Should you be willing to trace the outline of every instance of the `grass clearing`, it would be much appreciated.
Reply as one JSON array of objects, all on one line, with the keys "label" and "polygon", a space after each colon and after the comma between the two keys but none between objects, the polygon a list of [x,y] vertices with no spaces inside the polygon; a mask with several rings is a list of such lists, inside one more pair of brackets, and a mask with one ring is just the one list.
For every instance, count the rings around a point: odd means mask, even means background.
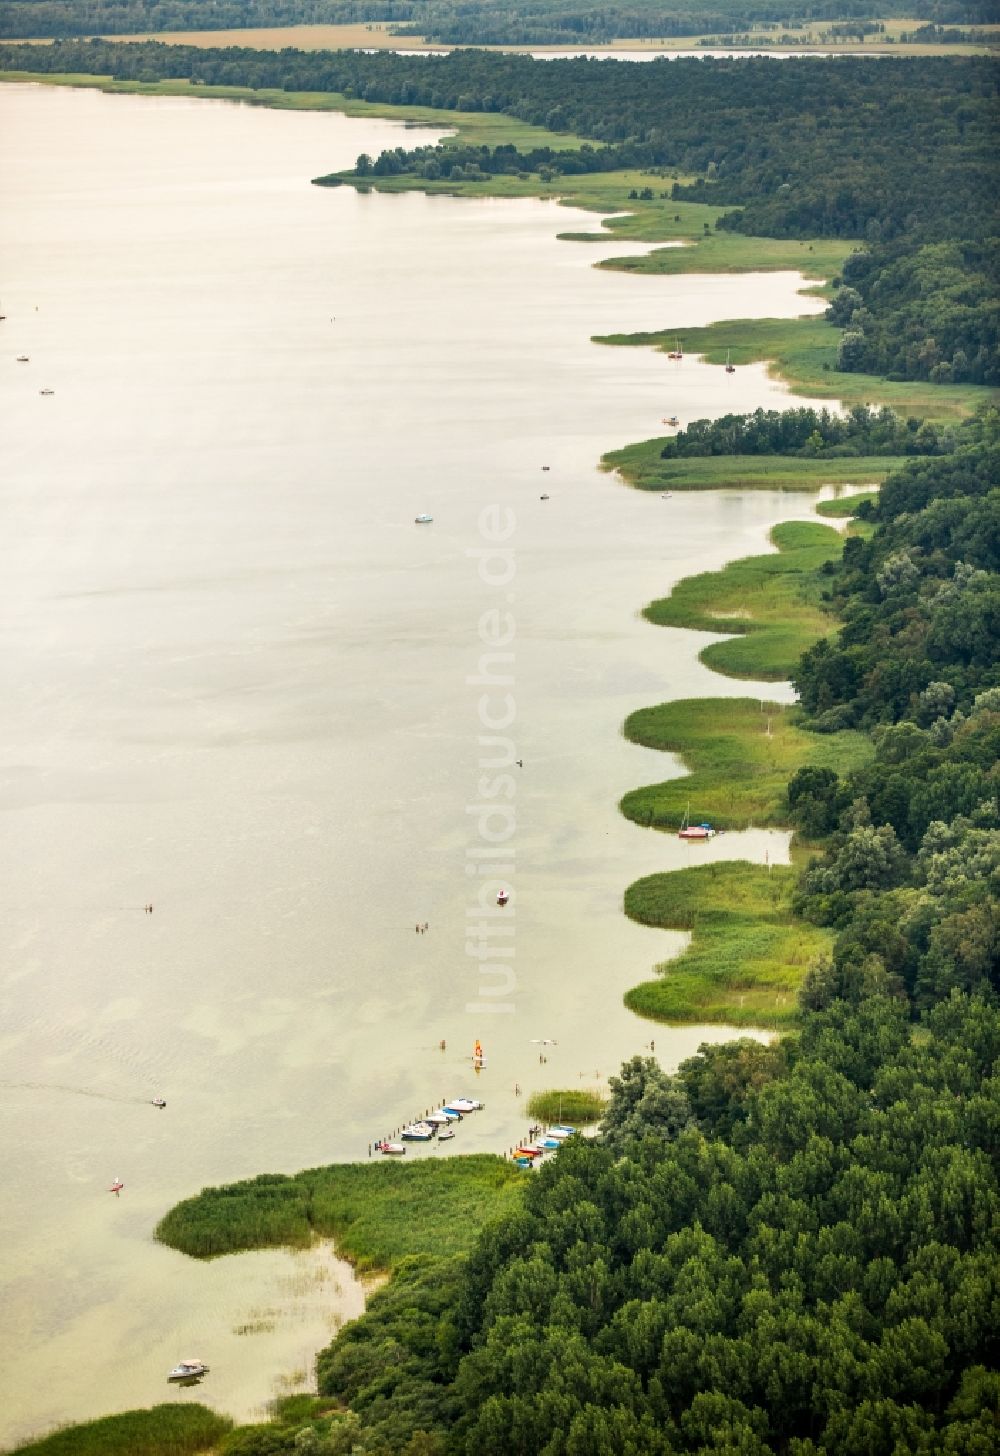
[{"label": "grass clearing", "polygon": [[628,792],[621,801],[621,812],[636,824],[661,829],[679,829],[688,805],[693,822],[708,821],[720,829],[783,826],[787,821],[786,787],[792,775],[806,763],[832,768],[842,775],[867,762],[873,748],[864,734],[850,731],[826,735],[809,734],[801,726],[800,710],[753,698],[681,700],[639,710],[627,717],[623,731],[628,739],[643,746],[679,754],[690,772],[685,776]]},{"label": "grass clearing", "polygon": [[705,632],[726,632],[742,634],[736,638],[707,646],[698,656],[708,666],[729,676],[777,681],[789,679],[801,654],[818,638],[834,631],[836,624],[821,605],[819,571],[823,564],[840,556],[844,539],[836,529],[817,523],[792,521],[777,525],[769,535],[778,552],[740,559],[717,571],[698,574],[680,581],[669,596],[647,605],[643,615],[656,625],[684,627]]},{"label": "grass clearing", "polygon": [[532,1095],[528,1103],[528,1112],[530,1116],[546,1124],[567,1123],[571,1125],[590,1125],[601,1120],[608,1100],[598,1092],[593,1090],[576,1088],[561,1090],[557,1089],[538,1092]]},{"label": "grass clearing", "polygon": [[384,1162],[332,1165],[289,1175],[266,1175],[227,1186],[208,1188],[170,1209],[156,1229],[156,1238],[174,1249],[201,1258],[269,1246],[305,1247],[317,1236],[334,1238],[338,1252],[362,1270],[390,1270],[405,1256],[426,1253],[444,1256],[468,1251],[486,1220],[504,1211],[520,1198],[518,1169],[493,1155],[467,1155],[405,1164]]},{"label": "grass clearing", "polygon": [[214,1450],[217,1444],[233,1427],[233,1421],[197,1403],[160,1404],[152,1408],[134,1410],[63,1428],[13,1449],[25,1456],[189,1456]]},{"label": "grass clearing", "polygon": [[657,967],[658,977],[627,992],[624,1002],[639,1015],[667,1022],[720,1022],[743,1026],[788,1027],[797,1015],[797,990],[809,966],[830,946],[832,935],[793,916],[790,899],[798,876],[794,868],[778,866],[769,869],[740,862],[712,864],[647,877],[632,884],[625,893],[625,913],[643,925],[691,932],[691,944],[680,956]]},{"label": "grass clearing", "polygon": [[[303,50],[364,48],[414,51],[451,49],[424,37],[399,36],[392,23],[361,22],[341,25],[307,25],[207,31],[148,32],[101,37],[116,42],[156,40],[162,43],[205,47],[245,46],[261,49],[292,47]],[[789,20],[769,31],[749,28],[738,49],[790,51],[797,48],[820,49],[825,53],[917,55],[938,54],[989,54],[990,44],[941,45],[931,42],[903,43],[899,36],[927,22],[896,20],[885,22],[885,35],[868,37],[862,42],[847,40],[822,40],[828,21],[801,25]],[[667,55],[711,48],[724,50],[715,34],[655,38],[618,38],[601,46],[588,45],[584,48],[614,57],[616,51],[639,51]],[[578,54],[580,47],[514,46],[499,47],[481,46],[476,49],[557,56]],[[974,28],[996,42],[996,27],[985,25]]]},{"label": "grass clearing", "polygon": [[840,496],[834,499],[819,502],[816,506],[816,513],[824,517],[835,519],[847,519],[855,517],[859,505],[866,502],[875,502],[878,497],[877,491],[866,491]]}]

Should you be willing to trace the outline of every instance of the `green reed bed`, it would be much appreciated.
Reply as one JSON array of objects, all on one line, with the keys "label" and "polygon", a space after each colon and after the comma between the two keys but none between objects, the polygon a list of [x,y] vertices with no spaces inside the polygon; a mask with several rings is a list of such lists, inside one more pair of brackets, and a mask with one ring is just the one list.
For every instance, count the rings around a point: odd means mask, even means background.
[{"label": "green reed bed", "polygon": [[632,919],[649,926],[691,932],[691,944],[679,957],[657,966],[657,979],[640,984],[625,995],[625,1004],[640,1015],[667,1022],[719,1022],[741,1026],[787,1027],[796,1017],[798,987],[810,964],[830,946],[830,934],[793,916],[791,900],[798,871],[780,865],[770,869],[741,862],[725,862],[648,876],[630,885],[625,894],[625,911]]},{"label": "green reed bed", "polygon": [[729,676],[774,681],[785,680],[791,675],[803,651],[833,630],[835,624],[822,607],[820,567],[842,553],[843,538],[837,530],[819,523],[792,521],[777,525],[769,535],[778,552],[736,560],[720,570],[696,575],[678,583],[669,597],[654,601],[644,609],[644,616],[656,625],[686,627],[697,631],[736,633],[736,638],[707,646],[698,656],[707,665]]},{"label": "green reed bed", "polygon": [[818,503],[815,508],[818,515],[828,518],[837,519],[853,518],[857,513],[858,507],[863,503],[873,503],[879,494],[875,491],[865,491],[852,493]]},{"label": "green reed bed", "polygon": [[792,775],[806,763],[832,768],[842,774],[864,763],[873,751],[865,735],[851,731],[819,736],[803,730],[798,710],[752,698],[680,700],[636,711],[625,720],[624,736],[640,745],[680,754],[690,771],[686,776],[631,791],[621,799],[622,814],[642,826],[677,830],[689,806],[691,822],[709,821],[718,829],[777,826],[787,823],[786,787]]},{"label": "green reed bed", "polygon": [[623,481],[637,489],[649,491],[693,491],[713,489],[760,489],[790,491],[815,491],[826,485],[848,485],[862,486],[879,483],[903,463],[900,457],[850,457],[825,460],[773,455],[729,455],[663,459],[660,452],[668,437],[658,437],[606,453],[600,463],[604,470],[617,472]]},{"label": "green reed bed", "polygon": [[137,1409],[64,1428],[15,1448],[18,1453],[28,1453],[32,1456],[189,1456],[214,1450],[217,1444],[233,1427],[233,1421],[197,1403],[162,1404],[149,1409]]},{"label": "green reed bed", "polygon": [[528,1103],[529,1116],[547,1124],[566,1122],[572,1125],[586,1125],[596,1123],[602,1118],[606,1105],[606,1100],[599,1092],[587,1089],[557,1089],[538,1092],[532,1095]]},{"label": "green reed bed", "polygon": [[156,1236],[171,1247],[198,1258],[272,1246],[306,1247],[316,1236],[336,1239],[337,1251],[361,1269],[390,1269],[405,1256],[424,1253],[443,1255],[467,1252],[487,1219],[506,1210],[520,1196],[517,1170],[494,1155],[481,1154],[402,1163],[339,1164],[305,1171],[293,1176],[267,1175],[230,1185],[206,1189],[172,1208],[157,1227]]}]

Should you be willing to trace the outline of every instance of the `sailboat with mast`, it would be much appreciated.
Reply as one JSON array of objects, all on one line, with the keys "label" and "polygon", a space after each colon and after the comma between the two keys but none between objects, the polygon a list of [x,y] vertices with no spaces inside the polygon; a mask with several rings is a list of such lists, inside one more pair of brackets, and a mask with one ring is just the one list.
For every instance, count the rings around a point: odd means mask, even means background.
[{"label": "sailboat with mast", "polygon": [[679,339],[675,339],[675,350],[668,352],[667,359],[678,360],[683,359],[683,352],[680,345]]},{"label": "sailboat with mast", "polygon": [[716,831],[710,823],[690,824],[689,819],[690,803],[685,810],[682,824],[678,832],[678,837],[685,840],[697,841],[708,840],[715,836]]},{"label": "sailboat with mast", "polygon": [[735,372],[735,366],[731,364],[730,351],[728,348],[727,353],[725,371],[727,374],[731,374]]}]

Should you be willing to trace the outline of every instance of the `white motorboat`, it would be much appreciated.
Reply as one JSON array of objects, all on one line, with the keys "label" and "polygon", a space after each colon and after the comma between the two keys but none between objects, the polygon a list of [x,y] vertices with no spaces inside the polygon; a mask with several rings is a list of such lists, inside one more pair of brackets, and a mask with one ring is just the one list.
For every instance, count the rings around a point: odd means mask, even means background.
[{"label": "white motorboat", "polygon": [[405,1141],[428,1142],[436,1135],[437,1128],[428,1122],[419,1122],[404,1128],[400,1137]]},{"label": "white motorboat", "polygon": [[169,1373],[168,1380],[177,1381],[198,1379],[208,1373],[209,1368],[204,1362],[194,1359],[180,1361]]},{"label": "white motorboat", "polygon": [[422,524],[431,523],[433,520],[433,516],[426,513],[420,513],[415,518],[415,523]]},{"label": "white motorboat", "polygon": [[448,1104],[448,1108],[463,1114],[483,1109],[483,1103],[479,1100],[467,1098],[454,1099]]},{"label": "white motorboat", "polygon": [[447,1128],[438,1135],[438,1141],[444,1141],[453,1139],[455,1136],[455,1132],[453,1128]]}]

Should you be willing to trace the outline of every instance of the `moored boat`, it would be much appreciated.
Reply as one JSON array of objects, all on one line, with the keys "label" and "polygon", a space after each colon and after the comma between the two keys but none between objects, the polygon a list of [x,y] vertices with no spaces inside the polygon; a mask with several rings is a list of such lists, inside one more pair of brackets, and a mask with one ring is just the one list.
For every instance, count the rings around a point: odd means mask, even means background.
[{"label": "moored boat", "polygon": [[415,523],[422,524],[431,523],[433,519],[432,515],[424,513],[420,513],[415,518]]},{"label": "moored boat", "polygon": [[376,1150],[385,1155],[401,1155],[407,1152],[406,1146],[402,1143],[384,1141],[376,1145]]},{"label": "moored boat", "polygon": [[404,1128],[400,1136],[404,1141],[425,1142],[430,1141],[436,1134],[437,1128],[428,1122],[422,1121]]},{"label": "moored boat", "polygon": [[696,825],[688,825],[681,828],[678,832],[678,837],[687,840],[697,841],[710,839],[715,836],[716,831],[708,822]]},{"label": "moored boat", "polygon": [[167,1378],[171,1381],[178,1381],[198,1379],[209,1372],[209,1367],[200,1360],[191,1359],[180,1361],[169,1373]]}]

